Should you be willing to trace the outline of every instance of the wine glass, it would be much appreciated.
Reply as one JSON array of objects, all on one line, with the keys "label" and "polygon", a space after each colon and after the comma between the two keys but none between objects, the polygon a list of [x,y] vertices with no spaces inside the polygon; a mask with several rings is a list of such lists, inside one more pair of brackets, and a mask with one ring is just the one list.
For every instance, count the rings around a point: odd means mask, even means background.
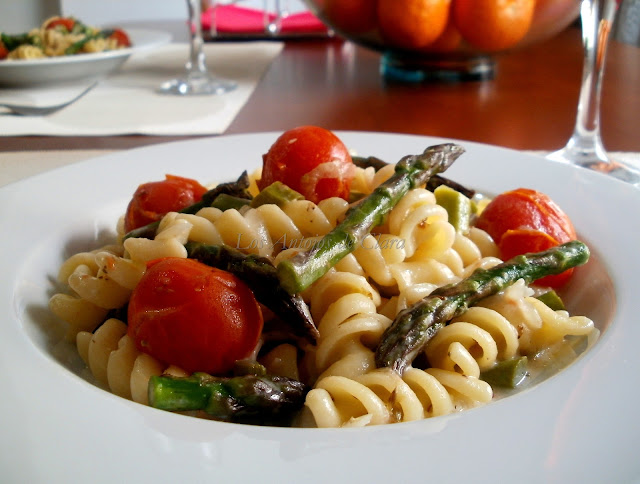
[{"label": "wine glass", "polygon": [[[238,84],[234,81],[217,77],[210,73],[207,68],[203,45],[201,21],[201,0],[187,0],[189,15],[190,41],[190,55],[185,67],[185,76],[170,80],[161,85],[159,91],[164,94],[183,95],[203,95],[222,94],[234,90]],[[213,6],[215,10],[215,0]]]},{"label": "wine glass", "polygon": [[600,107],[602,80],[606,53],[610,32],[617,12],[619,0],[581,0],[580,19],[581,17],[584,61],[582,80],[578,104],[576,123],[573,134],[564,148],[548,155],[548,159],[574,164],[608,174],[618,179],[640,186],[640,171],[634,168],[613,160],[603,146],[600,133]]},{"label": "wine glass", "polygon": [[288,15],[288,5],[286,0],[274,0],[274,11],[272,16],[270,12],[269,0],[264,0],[264,9],[265,19],[264,23],[265,27],[265,34],[272,36],[277,36],[281,31],[283,19]]}]

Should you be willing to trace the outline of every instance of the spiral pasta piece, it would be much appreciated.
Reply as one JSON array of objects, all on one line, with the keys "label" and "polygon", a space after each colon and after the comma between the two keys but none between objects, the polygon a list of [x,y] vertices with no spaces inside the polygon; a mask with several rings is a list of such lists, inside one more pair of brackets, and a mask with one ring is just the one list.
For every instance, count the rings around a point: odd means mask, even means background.
[{"label": "spiral pasta piece", "polygon": [[19,46],[9,53],[6,59],[11,60],[29,60],[42,58],[46,57],[45,52],[40,47],[28,44],[24,44]]},{"label": "spiral pasta piece", "polygon": [[554,311],[541,301],[533,297],[529,297],[525,300],[537,312],[541,319],[541,324],[539,328],[533,330],[528,334],[528,338],[521,338],[521,350],[527,354],[531,354],[562,341],[566,336],[588,336],[593,334],[597,331],[592,320],[584,316],[577,315],[572,317],[565,310],[558,310]]},{"label": "spiral pasta piece", "polygon": [[393,175],[395,171],[395,164],[389,164],[376,171],[373,167],[361,168],[357,168],[355,171],[355,175],[351,185],[351,191],[358,194],[367,195],[374,191],[377,187]]},{"label": "spiral pasta piece", "polygon": [[519,348],[518,333],[516,327],[508,320],[498,312],[481,306],[476,306],[470,308],[462,315],[452,320],[450,326],[457,323],[464,322],[471,324],[487,332],[492,340],[495,342],[497,352],[496,357],[501,360],[505,360],[513,358],[518,354]]},{"label": "spiral pasta piece", "polygon": [[441,245],[451,246],[452,240],[455,235],[455,230],[451,231],[447,230],[440,222],[447,222],[448,216],[446,210],[437,204],[433,193],[425,189],[417,188],[408,192],[389,213],[387,221],[389,232],[400,236],[405,242],[407,257],[411,257],[424,244],[426,250],[433,254],[442,252]]},{"label": "spiral pasta piece", "polygon": [[390,423],[391,415],[385,403],[370,389],[364,385],[350,378],[334,375],[322,379],[316,384],[315,388],[308,393],[305,404],[310,410],[314,417],[316,426],[321,428],[375,425]]},{"label": "spiral pasta piece", "polygon": [[430,340],[425,349],[425,353],[431,366],[450,371],[456,371],[464,375],[478,378],[481,372],[493,367],[497,362],[515,357],[518,353],[519,346],[517,329],[506,318],[496,311],[482,307],[472,307],[461,316],[452,320],[450,324],[443,328]]},{"label": "spiral pasta piece", "polygon": [[189,376],[186,372],[176,367],[168,367],[149,355],[139,351],[127,333],[127,327],[122,321],[112,318],[106,321],[93,333],[83,331],[78,333],[76,339],[79,354],[85,362],[98,383],[108,388],[116,395],[144,404],[148,404],[148,395],[147,390],[150,377],[155,375],[168,374],[175,376]]},{"label": "spiral pasta piece", "polygon": [[374,235],[367,235],[362,242],[358,245],[353,253],[353,256],[361,268],[363,273],[365,273],[376,283],[382,286],[392,287],[396,285],[396,275],[393,271],[394,266],[404,261],[406,257],[406,253],[404,241],[400,238],[392,234],[378,234]]},{"label": "spiral pasta piece", "polygon": [[403,379],[409,386],[421,402],[424,414],[424,418],[428,418],[450,414],[456,409],[452,398],[448,391],[437,378],[429,373],[419,369],[413,368],[408,368],[403,375]]},{"label": "spiral pasta piece", "polygon": [[321,377],[328,375],[339,375],[353,377],[375,367],[373,350],[382,333],[390,323],[389,319],[377,313],[377,307],[381,300],[377,291],[361,276],[340,272],[333,272],[324,276],[314,285],[310,303],[312,314],[317,323],[320,335],[315,353],[315,370]]},{"label": "spiral pasta piece", "polygon": [[[355,406],[367,409],[364,413],[366,422],[358,420],[359,424],[380,423],[390,420],[385,406],[375,394],[353,379],[375,369],[373,346],[384,330],[391,323],[389,319],[377,313],[377,305],[381,303],[380,295],[363,277],[355,274],[333,271],[322,277],[312,288],[310,305],[313,317],[317,321],[320,334],[316,350],[313,354],[315,370],[317,381],[307,397],[305,405],[310,409],[318,426],[328,427],[339,426],[356,414],[362,416],[362,410],[339,408],[335,401],[345,396],[348,406],[352,406],[354,394],[359,404]],[[350,425],[356,425],[354,420]]]},{"label": "spiral pasta piece", "polygon": [[69,324],[69,334],[72,339],[80,331],[91,331],[103,322],[109,310],[119,308],[126,304],[132,291],[144,273],[145,265],[122,257],[123,251],[121,247],[108,246],[91,252],[78,253],[66,260],[61,267],[58,276],[59,281],[67,284],[72,291],[70,294],[59,293],[50,298],[49,305],[52,312]]},{"label": "spiral pasta piece", "polygon": [[452,397],[452,401],[456,402],[456,410],[462,410],[489,403],[493,397],[493,388],[486,382],[476,377],[463,375],[457,372],[436,368],[430,368],[424,371],[436,378],[447,390]]},{"label": "spiral pasta piece", "polygon": [[299,229],[301,234],[305,236],[316,236],[326,234],[332,227],[329,221],[321,210],[312,202],[305,200],[296,200],[285,204],[283,211],[293,222],[295,226]]},{"label": "spiral pasta piece", "polygon": [[448,325],[440,330],[429,343],[425,350],[431,366],[452,371],[458,371],[467,376],[479,377],[481,370],[487,369],[494,365],[497,359],[497,345],[489,333],[476,325],[464,322],[456,322]]}]

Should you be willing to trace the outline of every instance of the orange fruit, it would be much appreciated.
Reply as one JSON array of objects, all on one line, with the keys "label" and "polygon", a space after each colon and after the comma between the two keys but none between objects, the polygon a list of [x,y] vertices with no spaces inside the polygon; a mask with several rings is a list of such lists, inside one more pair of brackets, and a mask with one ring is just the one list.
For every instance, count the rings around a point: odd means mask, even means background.
[{"label": "orange fruit", "polygon": [[376,14],[376,0],[326,0],[323,13],[336,29],[348,33],[356,34],[365,32],[374,29],[377,23]]},{"label": "orange fruit", "polygon": [[433,42],[443,33],[448,21],[451,0],[378,0],[377,12],[378,16],[378,25],[385,40],[396,46],[406,48],[421,48]]},{"label": "orange fruit", "polygon": [[531,25],[535,6],[535,0],[453,0],[452,11],[453,19],[463,38],[474,47],[487,51],[498,51],[514,46],[526,35]]},{"label": "orange fruit", "polygon": [[459,31],[451,19],[450,19],[442,34],[433,42],[424,49],[433,52],[450,52],[455,50],[462,42],[462,37]]}]

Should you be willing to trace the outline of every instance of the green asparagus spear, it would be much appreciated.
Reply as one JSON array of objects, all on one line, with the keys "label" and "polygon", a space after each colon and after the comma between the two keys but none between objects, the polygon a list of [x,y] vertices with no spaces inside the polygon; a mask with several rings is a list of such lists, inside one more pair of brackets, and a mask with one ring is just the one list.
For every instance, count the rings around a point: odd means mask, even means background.
[{"label": "green asparagus spear", "polygon": [[222,193],[244,199],[251,200],[252,196],[248,190],[250,182],[247,172],[245,170],[235,182],[227,182],[220,184],[208,191],[204,194],[200,203],[197,203],[185,210],[185,213],[190,213],[194,214],[203,207],[208,206]]},{"label": "green asparagus spear", "polygon": [[267,375],[267,370],[265,366],[261,364],[254,360],[248,359],[241,360],[237,360],[234,365],[233,372],[233,377],[246,376],[250,375],[262,377]]},{"label": "green asparagus spear", "polygon": [[352,161],[357,167],[365,169],[370,167],[374,168],[376,172],[388,165],[388,163],[381,159],[374,156],[363,157],[361,156],[352,156]]},{"label": "green asparagus spear", "polygon": [[462,314],[471,306],[486,297],[495,294],[522,278],[528,284],[544,276],[558,274],[570,268],[586,263],[589,257],[589,251],[586,245],[579,241],[572,241],[545,251],[517,256],[490,269],[479,269],[466,279],[457,283],[441,287],[411,307],[399,313],[391,325],[383,334],[375,356],[376,366],[381,367],[390,367],[400,373],[410,364],[418,353],[434,335],[452,319]]},{"label": "green asparagus spear", "polygon": [[[219,195],[224,194],[243,199],[250,200],[252,197],[248,190],[249,184],[249,176],[245,170],[235,182],[228,182],[220,184],[205,193],[200,201],[181,210],[180,213],[195,214],[202,208],[212,206]],[[160,221],[156,221],[142,227],[133,230],[123,236],[123,240],[133,237],[136,238],[145,238],[152,239],[155,237]]]},{"label": "green asparagus spear", "polygon": [[[88,35],[93,33],[97,30],[94,28],[89,26],[74,18],[74,23],[70,33],[75,34],[86,34]],[[113,33],[114,29],[107,30],[103,30],[104,36],[109,37]]]},{"label": "green asparagus spear", "polygon": [[426,183],[431,176],[445,170],[465,151],[457,144],[443,144],[429,147],[422,154],[405,156],[396,166],[394,175],[348,211],[343,222],[320,240],[310,251],[300,253],[290,259],[279,263],[277,269],[281,283],[291,295],[301,292],[322,276],[341,259],[353,251],[358,243],[376,226],[382,223],[384,218],[409,190]]},{"label": "green asparagus spear", "polygon": [[84,25],[76,21],[72,29],[71,33],[76,34],[84,34],[83,38],[75,42],[65,49],[65,55],[73,55],[79,53],[89,41],[96,39],[105,39],[112,35],[115,29],[95,30],[89,29]]},{"label": "green asparagus spear", "polygon": [[97,39],[103,37],[100,35],[87,35],[79,40],[75,42],[65,49],[64,54],[67,55],[74,55],[80,52],[88,42],[94,39]]},{"label": "green asparagus spear", "polygon": [[[450,179],[440,175],[433,175],[427,182],[426,186],[428,190],[433,191],[440,186],[446,186],[455,190],[461,193],[468,198],[473,198],[475,191],[464,186]],[[375,171],[378,171],[389,164],[388,163],[376,157],[372,156],[367,157],[353,156],[352,159],[355,165],[361,168],[373,167]]]},{"label": "green asparagus spear", "polygon": [[304,196],[279,181],[277,181],[262,189],[251,201],[251,207],[255,208],[267,204],[274,204],[282,208],[286,204],[291,201],[304,199]]},{"label": "green asparagus spear", "polygon": [[244,207],[250,205],[250,200],[243,198],[231,195],[224,193],[220,193],[215,199],[210,206],[218,209],[224,211],[231,209],[239,210]]},{"label": "green asparagus spear", "polygon": [[281,285],[277,276],[276,269],[268,259],[255,255],[247,255],[238,250],[226,245],[209,245],[201,243],[189,242],[185,245],[189,257],[211,266],[231,272],[240,278],[250,287],[258,301],[270,309],[282,320],[295,336],[304,338],[313,344],[319,335],[307,305],[299,295],[289,295]]},{"label": "green asparagus spear", "polygon": [[536,297],[538,299],[544,303],[549,307],[555,311],[562,310],[566,309],[564,303],[559,295],[552,289]]},{"label": "green asparagus spear", "polygon": [[493,367],[481,373],[480,378],[488,383],[492,386],[512,389],[520,385],[527,376],[528,366],[528,358],[525,356],[522,356],[499,362]]},{"label": "green asparagus spear", "polygon": [[293,415],[302,407],[308,388],[301,382],[284,377],[248,375],[228,378],[216,377],[203,373],[196,373],[188,377],[152,376],[149,381],[148,394],[150,406],[160,409],[172,411],[189,411],[202,410],[216,419],[232,422],[271,425],[286,425]]}]

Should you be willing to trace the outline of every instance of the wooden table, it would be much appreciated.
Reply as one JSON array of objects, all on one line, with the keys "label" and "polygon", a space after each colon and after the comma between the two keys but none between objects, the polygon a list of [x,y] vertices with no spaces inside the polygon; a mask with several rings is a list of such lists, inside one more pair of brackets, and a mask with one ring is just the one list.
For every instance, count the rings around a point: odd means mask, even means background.
[{"label": "wooden table", "polygon": [[[579,28],[572,27],[548,42],[498,58],[496,78],[492,81],[411,85],[386,84],[379,74],[379,54],[339,40],[300,40],[287,42],[282,54],[275,60],[246,105],[228,129],[228,134],[267,131],[281,131],[301,124],[314,124],[333,129],[412,133],[475,141],[528,150],[552,150],[562,147],[573,130],[582,68],[582,54]],[[609,48],[603,92],[601,122],[604,145],[611,151],[640,151],[640,48],[612,40]],[[0,138],[0,151],[56,149],[121,149],[185,138],[134,136],[99,137],[31,137]]]}]

